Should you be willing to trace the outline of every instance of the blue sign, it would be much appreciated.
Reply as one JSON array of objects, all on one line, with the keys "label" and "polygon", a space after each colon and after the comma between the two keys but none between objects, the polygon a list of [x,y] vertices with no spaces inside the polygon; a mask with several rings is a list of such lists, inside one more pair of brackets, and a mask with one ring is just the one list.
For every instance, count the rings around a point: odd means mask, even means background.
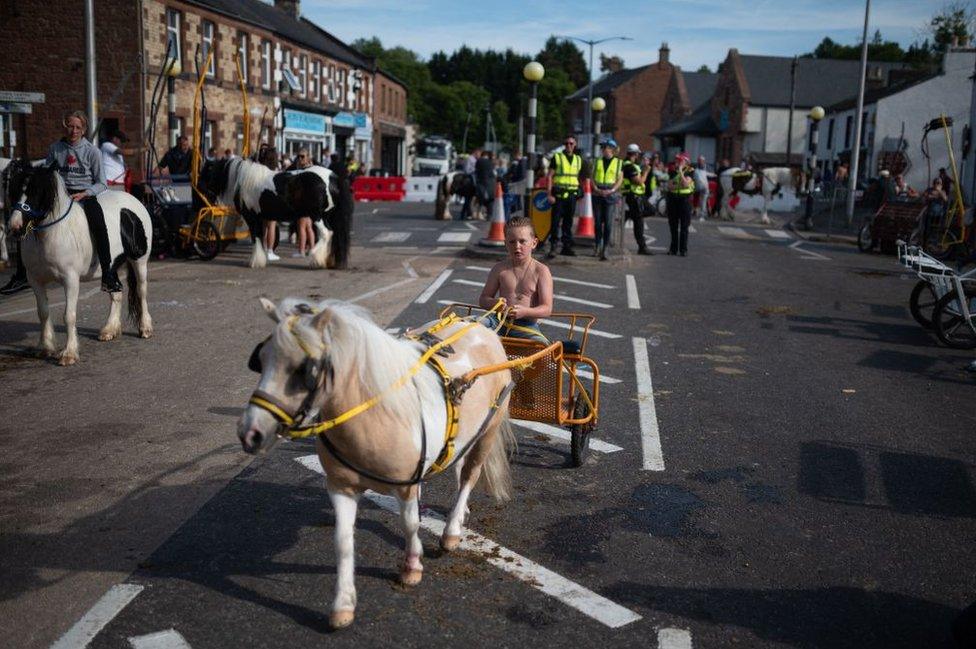
[{"label": "blue sign", "polygon": [[533,197],[533,203],[536,209],[544,212],[549,210],[551,206],[548,200],[547,192],[541,191],[536,193]]},{"label": "blue sign", "polygon": [[305,112],[286,108],[284,111],[285,123],[285,129],[289,131],[297,131],[322,136],[326,135],[326,124],[324,115]]},{"label": "blue sign", "polygon": [[347,112],[340,112],[333,117],[333,125],[341,127],[352,128],[363,128],[367,127],[367,114],[360,112],[355,113]]}]

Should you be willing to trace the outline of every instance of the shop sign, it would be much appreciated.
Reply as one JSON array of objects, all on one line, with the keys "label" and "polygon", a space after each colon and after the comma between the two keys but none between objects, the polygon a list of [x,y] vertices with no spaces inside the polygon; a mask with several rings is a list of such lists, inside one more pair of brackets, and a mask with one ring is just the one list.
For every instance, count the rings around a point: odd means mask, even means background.
[{"label": "shop sign", "polygon": [[322,136],[326,134],[326,120],[324,115],[305,112],[286,108],[284,111],[285,123],[285,130],[290,131],[294,131]]}]

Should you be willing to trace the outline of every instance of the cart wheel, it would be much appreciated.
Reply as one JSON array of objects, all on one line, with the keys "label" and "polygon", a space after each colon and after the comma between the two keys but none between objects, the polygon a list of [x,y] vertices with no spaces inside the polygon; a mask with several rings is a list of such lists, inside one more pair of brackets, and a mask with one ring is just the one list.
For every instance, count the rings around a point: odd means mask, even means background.
[{"label": "cart wheel", "polygon": [[656,214],[666,219],[667,215],[667,206],[666,197],[662,194],[658,199],[655,206]]},{"label": "cart wheel", "polygon": [[939,298],[936,294],[930,283],[924,280],[920,280],[912,290],[910,300],[910,310],[913,317],[920,325],[927,329],[931,329],[933,325],[930,315]]},{"label": "cart wheel", "polygon": [[[948,347],[956,349],[976,349],[976,332],[973,328],[973,323],[966,320],[959,308],[958,301],[958,293],[954,290],[939,299],[935,306],[932,319],[935,331],[940,341]],[[976,288],[965,287],[965,296],[971,312],[971,317],[976,318],[976,313],[972,312],[976,307]]]},{"label": "cart wheel", "polygon": [[202,261],[207,261],[211,260],[219,254],[220,246],[220,237],[217,229],[210,221],[201,221],[198,225],[196,236],[193,239],[193,248]]},{"label": "cart wheel", "polygon": [[161,258],[172,254],[172,245],[170,231],[161,209],[155,209],[150,213],[152,229],[151,254],[156,257]]},{"label": "cart wheel", "polygon": [[[581,466],[585,459],[588,452],[590,435],[595,426],[593,422],[586,424],[575,424],[571,426],[571,448],[572,464],[575,468]],[[589,412],[589,407],[586,400],[577,396],[574,404],[573,413],[573,419],[581,419],[586,417]],[[588,393],[588,395],[592,401],[592,395]]]},{"label": "cart wheel", "polygon": [[857,241],[858,249],[862,252],[869,252],[874,248],[875,244],[871,230],[871,223],[869,222],[863,225],[858,234]]}]

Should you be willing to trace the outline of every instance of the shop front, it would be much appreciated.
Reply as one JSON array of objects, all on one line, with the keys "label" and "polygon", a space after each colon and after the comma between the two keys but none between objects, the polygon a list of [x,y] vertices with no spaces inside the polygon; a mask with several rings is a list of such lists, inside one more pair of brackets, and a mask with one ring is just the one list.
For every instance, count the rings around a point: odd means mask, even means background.
[{"label": "shop front", "polygon": [[404,175],[404,146],[406,130],[402,127],[387,123],[379,122],[374,138],[378,138],[378,148],[374,147],[378,152],[376,159],[377,165],[384,173],[394,176]]},{"label": "shop front", "polygon": [[371,151],[372,137],[371,119],[366,113],[358,112],[341,112],[333,117],[332,128],[335,139],[335,150],[344,160],[350,154],[354,154],[364,170],[369,169],[372,165],[372,155]]},{"label": "shop front", "polygon": [[329,149],[329,119],[327,115],[288,108],[284,108],[284,121],[282,154],[293,159],[299,150],[304,148],[308,150],[313,160],[321,162],[323,154]]}]

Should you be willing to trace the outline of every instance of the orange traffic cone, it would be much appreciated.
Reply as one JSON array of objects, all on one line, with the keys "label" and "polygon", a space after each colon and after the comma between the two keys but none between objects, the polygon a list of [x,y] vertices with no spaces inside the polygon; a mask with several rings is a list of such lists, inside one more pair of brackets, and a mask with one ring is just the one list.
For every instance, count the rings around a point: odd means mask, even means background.
[{"label": "orange traffic cone", "polygon": [[495,198],[493,204],[493,211],[488,236],[479,241],[479,245],[493,247],[501,247],[505,245],[505,236],[504,229],[505,225],[504,198],[503,186],[501,182],[496,182]]},{"label": "orange traffic cone", "polygon": [[582,199],[578,202],[580,212],[577,223],[577,228],[575,234],[575,238],[588,239],[595,239],[595,224],[592,200],[591,180],[585,178],[584,183],[584,193]]}]

